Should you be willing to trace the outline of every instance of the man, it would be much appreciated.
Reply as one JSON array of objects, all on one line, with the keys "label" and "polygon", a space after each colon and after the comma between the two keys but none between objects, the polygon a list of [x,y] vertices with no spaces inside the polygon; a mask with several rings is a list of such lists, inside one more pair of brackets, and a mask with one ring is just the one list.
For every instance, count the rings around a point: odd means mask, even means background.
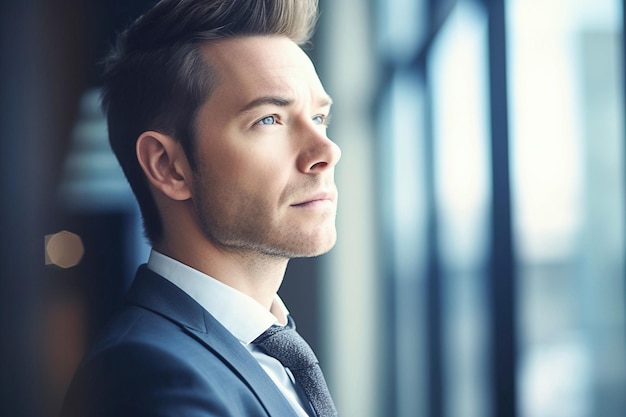
[{"label": "man", "polygon": [[[141,206],[145,232],[154,248],[147,265],[141,266],[130,290],[127,304],[83,361],[66,396],[62,414],[65,416],[316,416],[337,415],[321,376],[302,375],[300,369],[289,369],[262,342],[265,330],[282,329],[292,319],[277,295],[289,258],[317,256],[331,249],[336,239],[335,222],[337,193],[333,177],[341,150],[326,136],[331,101],[310,60],[299,46],[309,40],[318,10],[315,0],[163,0],[125,31],[106,63],[103,107],[108,119],[110,142]],[[276,343],[289,356],[292,345]]]}]

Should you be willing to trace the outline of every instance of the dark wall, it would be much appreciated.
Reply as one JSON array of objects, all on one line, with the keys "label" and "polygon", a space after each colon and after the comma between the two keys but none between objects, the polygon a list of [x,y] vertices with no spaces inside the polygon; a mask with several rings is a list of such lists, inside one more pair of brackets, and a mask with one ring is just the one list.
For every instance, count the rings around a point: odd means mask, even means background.
[{"label": "dark wall", "polygon": [[[81,332],[85,324],[81,320],[85,299],[72,297],[66,274],[44,265],[44,235],[60,230],[69,220],[57,204],[57,193],[62,163],[68,148],[81,94],[88,86],[97,85],[98,69],[96,62],[110,42],[116,27],[150,2],[71,0],[61,2],[28,0],[0,2],[0,188],[2,198],[0,209],[1,250],[0,255],[0,391],[0,416],[37,417],[55,414],[59,393],[54,387],[65,378],[74,358],[80,351]],[[116,222],[115,215],[107,221]]]}]

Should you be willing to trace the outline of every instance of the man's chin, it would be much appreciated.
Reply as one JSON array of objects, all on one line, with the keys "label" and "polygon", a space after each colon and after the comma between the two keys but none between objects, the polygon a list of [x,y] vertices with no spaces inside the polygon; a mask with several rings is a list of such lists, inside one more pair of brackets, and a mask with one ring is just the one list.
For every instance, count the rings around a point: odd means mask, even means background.
[{"label": "man's chin", "polygon": [[332,241],[327,243],[323,245],[320,245],[315,248],[311,248],[307,251],[303,251],[299,254],[291,258],[311,258],[323,255],[331,251],[335,245],[336,241],[336,237],[332,239]]},{"label": "man's chin", "polygon": [[239,246],[239,249],[243,249],[249,252],[255,252],[269,257],[282,259],[309,258],[316,257],[328,253],[335,245],[337,238],[336,233],[330,233],[325,236],[316,235],[312,237],[299,236],[297,240],[292,240],[288,242],[277,242],[253,245]]}]

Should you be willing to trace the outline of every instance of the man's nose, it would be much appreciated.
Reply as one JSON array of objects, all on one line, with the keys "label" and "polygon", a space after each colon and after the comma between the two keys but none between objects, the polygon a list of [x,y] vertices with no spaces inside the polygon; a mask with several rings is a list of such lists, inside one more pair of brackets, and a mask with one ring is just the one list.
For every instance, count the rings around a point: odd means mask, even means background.
[{"label": "man's nose", "polygon": [[304,173],[315,173],[324,171],[333,168],[341,158],[341,150],[338,145],[327,137],[325,130],[318,126],[314,125],[306,130],[302,151],[297,161],[298,169]]}]

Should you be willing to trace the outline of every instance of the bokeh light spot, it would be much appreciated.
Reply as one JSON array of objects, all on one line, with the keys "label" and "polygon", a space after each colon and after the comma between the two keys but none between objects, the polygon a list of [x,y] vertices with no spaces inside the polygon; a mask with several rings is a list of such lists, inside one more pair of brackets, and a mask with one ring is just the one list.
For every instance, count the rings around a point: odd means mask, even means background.
[{"label": "bokeh light spot", "polygon": [[68,231],[62,231],[55,234],[45,236],[45,259],[46,265],[54,265],[65,269],[75,266],[79,264],[84,254],[84,247],[81,238],[77,235]]}]

